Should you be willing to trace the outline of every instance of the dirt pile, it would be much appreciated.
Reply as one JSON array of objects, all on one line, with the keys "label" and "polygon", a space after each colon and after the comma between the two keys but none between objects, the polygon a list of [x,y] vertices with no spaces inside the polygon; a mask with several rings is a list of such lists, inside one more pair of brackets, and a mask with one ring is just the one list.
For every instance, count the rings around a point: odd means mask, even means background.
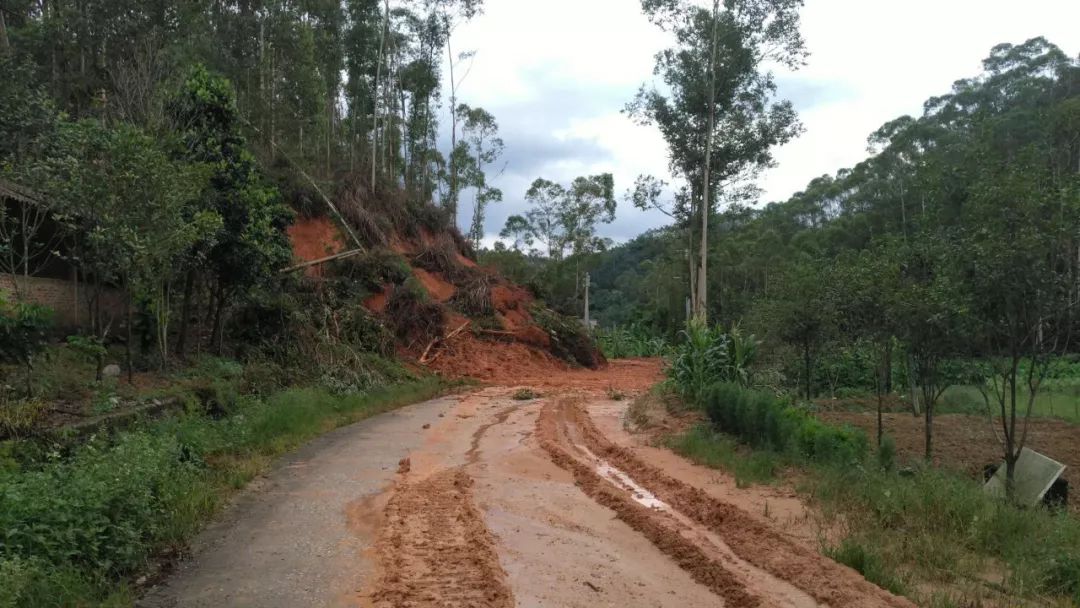
[{"label": "dirt pile", "polygon": [[[354,288],[344,289],[396,335],[398,353],[448,377],[469,377],[491,382],[521,384],[520,377],[541,378],[577,367],[596,368],[607,364],[594,342],[577,320],[563,317],[537,303],[529,291],[476,264],[468,241],[454,228],[448,228],[444,211],[431,205],[414,205],[392,193],[371,197],[361,178],[345,179],[334,201],[353,231],[366,247],[366,253],[307,268],[307,276],[322,280],[348,280],[364,291],[356,296]],[[313,261],[354,247],[326,217],[301,218],[288,232],[298,261]]]}]

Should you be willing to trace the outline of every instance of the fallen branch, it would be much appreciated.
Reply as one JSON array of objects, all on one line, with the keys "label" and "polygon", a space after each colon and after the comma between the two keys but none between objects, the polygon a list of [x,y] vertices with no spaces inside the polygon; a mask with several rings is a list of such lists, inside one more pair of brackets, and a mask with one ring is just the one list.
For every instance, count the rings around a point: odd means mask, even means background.
[{"label": "fallen branch", "polygon": [[459,327],[443,337],[437,337],[428,344],[419,360],[419,364],[426,364],[434,360],[433,356],[429,361],[428,356],[433,347],[439,344],[447,341],[459,334],[469,325],[470,321],[467,321]]},{"label": "fallen branch", "polygon": [[298,270],[322,264],[331,261],[355,256],[365,252],[363,249],[354,249],[347,251],[338,253],[330,256],[308,261],[283,269],[278,273],[284,274]]}]

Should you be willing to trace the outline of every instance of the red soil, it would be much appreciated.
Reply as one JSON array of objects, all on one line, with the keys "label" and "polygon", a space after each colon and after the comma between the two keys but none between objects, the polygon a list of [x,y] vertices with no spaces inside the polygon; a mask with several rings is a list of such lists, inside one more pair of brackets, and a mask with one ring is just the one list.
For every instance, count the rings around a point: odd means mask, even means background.
[{"label": "red soil", "polygon": [[390,285],[385,285],[381,292],[373,295],[364,300],[363,305],[369,310],[376,313],[381,313],[385,311],[387,306],[390,294],[394,286]]},{"label": "red soil", "polygon": [[413,267],[412,272],[421,283],[432,298],[439,302],[445,302],[451,299],[456,292],[456,287],[444,279],[440,274],[431,272],[421,268]]},{"label": "red soil", "polygon": [[479,339],[469,331],[465,331],[441,346],[441,352],[431,363],[430,368],[444,376],[457,378],[468,377],[494,384],[515,385],[525,384],[530,377],[548,377],[569,372],[570,366],[549,353],[518,342]]},{"label": "red soil", "polygon": [[492,305],[496,312],[496,317],[506,331],[513,331],[532,326],[532,318],[528,308],[533,300],[532,295],[526,290],[518,286],[507,284],[495,285],[491,290]]},{"label": "red soil", "polygon": [[[303,261],[310,261],[322,258],[339,252],[344,249],[344,244],[339,231],[326,216],[314,218],[298,218],[287,230],[295,257]],[[322,276],[323,271],[322,266],[314,266],[306,269],[305,273],[309,276]]]}]

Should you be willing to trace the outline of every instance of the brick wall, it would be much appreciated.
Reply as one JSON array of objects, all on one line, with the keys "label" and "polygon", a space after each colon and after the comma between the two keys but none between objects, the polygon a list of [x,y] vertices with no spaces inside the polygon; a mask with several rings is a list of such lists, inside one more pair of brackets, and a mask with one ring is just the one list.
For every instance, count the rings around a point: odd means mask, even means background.
[{"label": "brick wall", "polygon": [[[17,277],[19,293],[29,301],[51,308],[54,312],[54,322],[58,327],[71,328],[83,326],[89,324],[89,304],[88,299],[92,294],[89,286],[80,282],[77,286],[73,281],[39,277],[22,278]],[[124,311],[125,297],[123,291],[112,288],[104,288],[102,292],[101,310],[106,319],[113,317],[120,322]],[[6,273],[0,273],[0,289],[8,293],[10,297],[14,298],[16,277]]]}]

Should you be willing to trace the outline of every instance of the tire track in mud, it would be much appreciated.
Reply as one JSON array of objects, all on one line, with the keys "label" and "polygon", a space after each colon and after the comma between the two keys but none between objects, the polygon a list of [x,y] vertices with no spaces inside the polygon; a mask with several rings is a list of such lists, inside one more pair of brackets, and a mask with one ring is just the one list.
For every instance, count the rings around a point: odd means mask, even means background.
[{"label": "tire track in mud", "polygon": [[616,517],[644,536],[659,549],[670,557],[697,582],[707,587],[722,598],[726,605],[753,608],[760,606],[760,599],[750,594],[743,583],[731,572],[695,544],[659,521],[655,513],[650,509],[637,503],[624,491],[615,487],[572,454],[562,443],[560,436],[569,437],[569,428],[562,425],[567,421],[557,418],[554,406],[545,403],[535,426],[541,446],[556,465],[572,473],[578,486],[595,501],[615,512]]},{"label": "tire track in mud", "polygon": [[381,573],[371,598],[376,607],[426,607],[465,606],[481,608],[509,608],[514,606],[514,599],[498,560],[493,539],[472,499],[472,478],[460,469],[451,469],[436,473],[420,481],[400,484],[387,505],[385,526],[376,547]]},{"label": "tire track in mud", "polygon": [[[788,539],[735,506],[713,497],[698,488],[671,477],[641,460],[628,449],[613,444],[598,430],[580,400],[565,399],[553,404],[546,404],[540,418],[547,417],[550,421],[547,425],[554,430],[556,419],[574,430],[586,449],[627,474],[638,484],[675,510],[717,535],[739,558],[809,594],[815,601],[835,607],[854,606],[870,608],[914,608],[914,604],[904,598],[897,597],[869,582],[856,572]],[[583,474],[595,478],[591,484],[601,477],[575,459],[576,468],[584,469]],[[553,444],[555,450],[565,452],[561,446]]]}]

